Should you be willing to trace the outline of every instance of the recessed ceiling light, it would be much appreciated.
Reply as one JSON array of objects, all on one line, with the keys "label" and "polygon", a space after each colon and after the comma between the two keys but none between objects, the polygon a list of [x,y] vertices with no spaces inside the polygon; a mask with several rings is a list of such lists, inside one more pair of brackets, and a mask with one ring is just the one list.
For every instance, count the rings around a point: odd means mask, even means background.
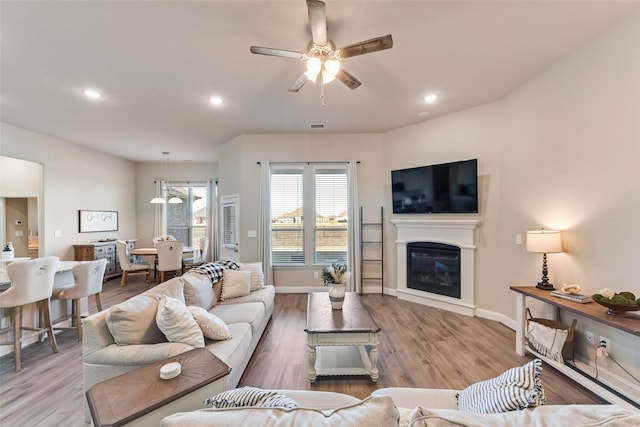
[{"label": "recessed ceiling light", "polygon": [[95,90],[89,89],[85,89],[81,91],[85,96],[91,99],[98,99],[102,98],[102,94],[99,92]]},{"label": "recessed ceiling light", "polygon": [[436,94],[429,94],[424,97],[424,101],[428,103],[432,103],[436,101],[437,100],[439,96]]},{"label": "recessed ceiling light", "polygon": [[212,97],[208,99],[211,104],[217,105],[221,105],[223,102],[223,100],[221,98],[217,97]]}]

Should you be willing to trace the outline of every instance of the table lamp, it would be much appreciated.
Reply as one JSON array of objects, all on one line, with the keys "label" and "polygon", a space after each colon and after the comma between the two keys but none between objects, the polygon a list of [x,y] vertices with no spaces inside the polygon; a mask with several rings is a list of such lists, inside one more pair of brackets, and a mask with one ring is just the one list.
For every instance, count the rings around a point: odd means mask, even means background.
[{"label": "table lamp", "polygon": [[548,278],[547,253],[557,253],[562,252],[562,244],[560,231],[542,229],[535,231],[527,231],[526,249],[528,252],[541,253],[543,254],[543,258],[542,277],[540,282],[536,286],[537,288],[545,290],[553,290],[555,289],[554,285],[550,283]]}]

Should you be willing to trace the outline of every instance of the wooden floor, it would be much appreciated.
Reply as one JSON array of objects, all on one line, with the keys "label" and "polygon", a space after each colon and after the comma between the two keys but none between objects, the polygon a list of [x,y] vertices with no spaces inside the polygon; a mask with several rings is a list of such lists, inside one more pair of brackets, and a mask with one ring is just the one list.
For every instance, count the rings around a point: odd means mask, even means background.
[{"label": "wooden floor", "polygon": [[[364,398],[377,388],[396,386],[462,389],[472,383],[495,376],[507,369],[527,363],[532,357],[520,357],[514,352],[515,333],[501,324],[478,318],[472,318],[400,300],[390,296],[364,295],[363,301],[382,330],[380,335],[379,358],[380,379],[374,384],[367,377],[321,377],[316,384],[310,384],[307,378],[305,335],[306,294],[276,294],[274,315],[240,383],[257,387],[334,391]],[[59,353],[53,354],[47,342],[34,344],[23,350],[23,370],[15,374],[13,354],[0,358],[0,426],[83,426],[82,348],[73,330],[57,334]],[[548,404],[585,403],[604,403],[596,397],[545,364],[543,379]],[[103,307],[107,308],[147,289],[143,279],[131,278],[123,289],[119,285],[119,278],[108,281],[103,288]],[[90,309],[93,314],[96,310],[92,299]]]}]

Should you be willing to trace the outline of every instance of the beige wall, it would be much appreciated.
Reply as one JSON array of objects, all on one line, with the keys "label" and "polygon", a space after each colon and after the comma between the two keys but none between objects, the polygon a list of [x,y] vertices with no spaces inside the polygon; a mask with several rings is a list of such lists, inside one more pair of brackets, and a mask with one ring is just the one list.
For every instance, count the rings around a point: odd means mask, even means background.
[{"label": "beige wall", "polygon": [[[43,197],[38,201],[43,207],[43,228],[39,231],[41,256],[57,256],[64,260],[74,260],[73,244],[85,243],[106,238],[129,238],[136,235],[135,188],[135,163],[83,147],[0,122],[0,133],[2,140],[0,155],[36,162],[43,165]],[[78,224],[78,210],[115,210],[119,212],[119,230],[115,232],[79,233]],[[55,230],[61,231],[61,237],[54,237]]]}]

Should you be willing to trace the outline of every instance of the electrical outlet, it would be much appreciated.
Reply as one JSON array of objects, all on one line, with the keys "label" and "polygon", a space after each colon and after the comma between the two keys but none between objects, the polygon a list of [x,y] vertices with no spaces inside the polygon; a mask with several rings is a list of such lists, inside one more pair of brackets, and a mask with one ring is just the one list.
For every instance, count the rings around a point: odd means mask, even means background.
[{"label": "electrical outlet", "polygon": [[319,279],[319,272],[315,271],[314,274],[314,279]]},{"label": "electrical outlet", "polygon": [[599,344],[603,346],[608,353],[611,353],[611,344],[610,339],[606,337],[600,336]]},{"label": "electrical outlet", "polygon": [[595,345],[594,335],[593,332],[589,331],[586,331],[585,334],[587,342],[592,345]]}]

